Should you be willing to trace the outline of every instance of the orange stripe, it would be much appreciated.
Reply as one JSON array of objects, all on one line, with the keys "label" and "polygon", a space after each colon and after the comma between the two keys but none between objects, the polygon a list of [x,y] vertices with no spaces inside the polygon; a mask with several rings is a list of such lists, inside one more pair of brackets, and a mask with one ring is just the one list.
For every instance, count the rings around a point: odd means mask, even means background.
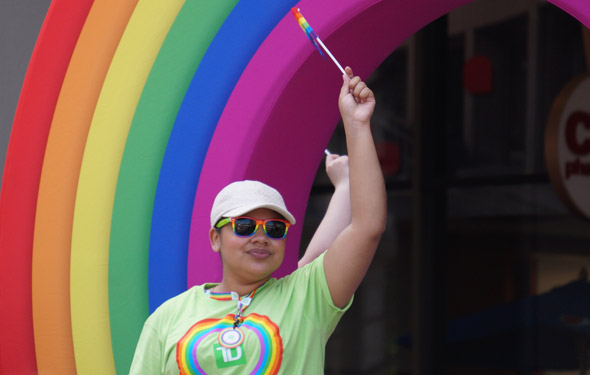
[{"label": "orange stripe", "polygon": [[80,36],[64,81],[54,116],[49,136],[40,184],[35,227],[33,261],[33,312],[38,369],[40,373],[76,374],[70,314],[70,256],[72,225],[75,198],[82,157],[90,124],[96,103],[113,55],[137,1],[95,0]]}]

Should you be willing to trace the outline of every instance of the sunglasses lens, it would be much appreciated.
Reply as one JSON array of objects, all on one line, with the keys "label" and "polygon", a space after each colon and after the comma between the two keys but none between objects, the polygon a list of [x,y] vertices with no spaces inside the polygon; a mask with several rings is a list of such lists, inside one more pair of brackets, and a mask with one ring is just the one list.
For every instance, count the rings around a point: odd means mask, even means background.
[{"label": "sunglasses lens", "polygon": [[249,218],[237,218],[235,221],[234,230],[235,234],[239,235],[240,236],[249,236],[253,234],[256,227],[256,222],[253,220]]},{"label": "sunglasses lens", "polygon": [[[248,237],[254,234],[256,230],[257,224],[256,220],[246,217],[232,219],[234,224],[233,227],[234,233],[239,236]],[[285,222],[278,220],[266,220],[264,226],[264,230],[267,236],[274,239],[281,239],[285,237],[287,230],[288,226]]]},{"label": "sunglasses lens", "polygon": [[286,224],[281,221],[277,221],[271,220],[266,222],[265,227],[266,233],[270,238],[279,239],[284,237],[285,236],[286,228]]}]

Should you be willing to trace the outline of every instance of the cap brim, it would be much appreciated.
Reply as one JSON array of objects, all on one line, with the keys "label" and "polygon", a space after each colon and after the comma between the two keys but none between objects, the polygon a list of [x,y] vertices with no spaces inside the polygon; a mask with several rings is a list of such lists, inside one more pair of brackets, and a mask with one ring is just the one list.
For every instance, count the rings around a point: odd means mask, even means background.
[{"label": "cap brim", "polygon": [[243,215],[256,209],[262,208],[266,208],[274,211],[278,213],[284,217],[288,221],[293,225],[296,221],[293,215],[279,206],[271,204],[264,204],[262,205],[247,205],[235,208],[227,212],[217,219],[218,221],[222,217],[234,217]]}]

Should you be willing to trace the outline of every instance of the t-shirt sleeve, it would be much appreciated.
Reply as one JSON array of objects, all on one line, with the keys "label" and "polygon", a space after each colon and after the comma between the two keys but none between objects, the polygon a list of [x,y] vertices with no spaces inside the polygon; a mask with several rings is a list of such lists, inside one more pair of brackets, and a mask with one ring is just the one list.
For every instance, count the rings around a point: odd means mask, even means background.
[{"label": "t-shirt sleeve", "polygon": [[324,252],[313,261],[293,273],[288,277],[299,295],[299,299],[306,306],[303,313],[309,318],[308,321],[313,320],[319,324],[318,328],[325,332],[327,336],[331,335],[339,320],[352,304],[353,297],[344,308],[340,308],[334,305],[329,289],[324,269]]},{"label": "t-shirt sleeve", "polygon": [[136,348],[130,371],[130,375],[159,375],[164,374],[164,366],[162,357],[163,353],[163,343],[156,330],[150,326],[149,319],[145,323]]}]

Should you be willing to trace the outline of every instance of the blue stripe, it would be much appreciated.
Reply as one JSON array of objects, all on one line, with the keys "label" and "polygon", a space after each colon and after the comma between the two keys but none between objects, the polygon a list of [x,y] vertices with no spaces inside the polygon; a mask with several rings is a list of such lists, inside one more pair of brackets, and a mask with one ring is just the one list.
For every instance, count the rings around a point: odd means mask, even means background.
[{"label": "blue stripe", "polygon": [[[296,2],[295,0],[241,0],[232,11],[218,32],[198,67],[183,101],[171,133],[161,169],[155,198],[150,241],[150,287],[152,283],[151,277],[164,278],[174,276],[167,273],[158,275],[160,264],[174,262],[186,265],[188,253],[190,226],[195,195],[200,174],[207,150],[218,120],[229,97],[241,74],[260,45],[278,23]],[[186,289],[186,285],[177,285],[177,290],[167,289],[168,295],[159,295],[157,300],[150,300],[150,308],[152,312],[161,302]],[[172,254],[176,259],[170,260]]]}]

